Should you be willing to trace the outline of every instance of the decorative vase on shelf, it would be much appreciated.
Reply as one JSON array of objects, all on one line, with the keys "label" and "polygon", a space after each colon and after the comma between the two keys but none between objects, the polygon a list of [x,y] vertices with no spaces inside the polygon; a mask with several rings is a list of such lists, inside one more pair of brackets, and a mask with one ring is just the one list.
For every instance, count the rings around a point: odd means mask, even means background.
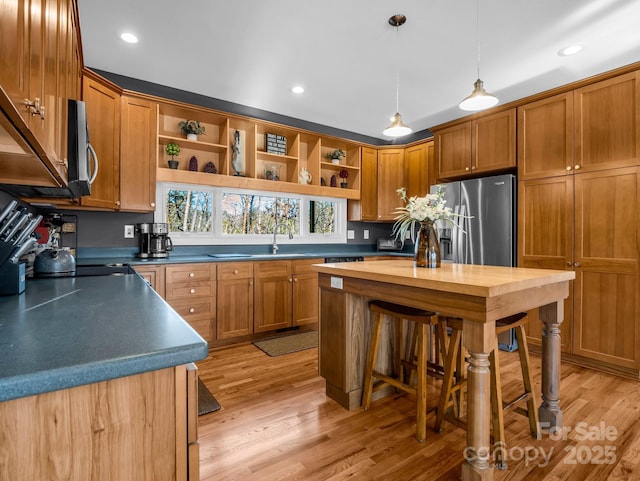
[{"label": "decorative vase on shelf", "polygon": [[172,160],[168,160],[168,165],[170,169],[177,169],[180,161],[171,159]]},{"label": "decorative vase on shelf", "polygon": [[197,141],[198,139],[198,135],[196,134],[186,134],[186,136],[188,140]]},{"label": "decorative vase on shelf", "polygon": [[415,244],[414,261],[414,267],[422,267],[435,268],[440,267],[441,263],[440,247],[434,223],[430,221],[424,221],[426,222],[421,222]]},{"label": "decorative vase on shelf", "polygon": [[341,182],[341,188],[347,188],[347,184],[348,186],[347,182]]}]

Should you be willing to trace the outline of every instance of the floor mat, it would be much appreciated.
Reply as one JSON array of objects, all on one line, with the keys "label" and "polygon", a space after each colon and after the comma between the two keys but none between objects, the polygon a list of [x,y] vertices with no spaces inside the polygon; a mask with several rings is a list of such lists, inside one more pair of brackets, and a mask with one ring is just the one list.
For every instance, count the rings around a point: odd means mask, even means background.
[{"label": "floor mat", "polygon": [[198,379],[198,416],[205,414],[217,411],[222,407],[215,398],[207,388],[201,379]]},{"label": "floor mat", "polygon": [[318,346],[318,331],[308,331],[291,335],[268,339],[263,340],[253,341],[254,345],[263,351],[268,355],[273,357],[313,348]]}]

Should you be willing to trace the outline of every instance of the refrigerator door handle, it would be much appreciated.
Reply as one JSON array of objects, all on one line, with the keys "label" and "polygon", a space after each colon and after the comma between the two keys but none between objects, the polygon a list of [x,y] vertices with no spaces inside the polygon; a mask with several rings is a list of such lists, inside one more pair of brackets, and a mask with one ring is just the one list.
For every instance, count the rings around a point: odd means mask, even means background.
[{"label": "refrigerator door handle", "polygon": [[453,222],[451,235],[452,239],[452,260],[455,264],[460,262],[459,255],[459,226],[460,228],[459,221],[460,221],[459,214],[460,205],[455,205],[453,211],[455,215],[452,221]]},{"label": "refrigerator door handle", "polygon": [[459,237],[458,247],[459,251],[459,262],[466,264],[468,261],[467,257],[466,240],[466,230],[467,226],[466,217],[466,207],[463,203],[460,207],[459,212],[460,216],[457,218],[458,222],[458,230],[460,230]]}]

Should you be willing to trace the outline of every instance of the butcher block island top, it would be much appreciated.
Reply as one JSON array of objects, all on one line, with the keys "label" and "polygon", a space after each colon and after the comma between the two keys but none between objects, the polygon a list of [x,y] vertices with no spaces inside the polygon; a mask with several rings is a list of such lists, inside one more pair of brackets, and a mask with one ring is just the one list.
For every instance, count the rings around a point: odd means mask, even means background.
[{"label": "butcher block island top", "polygon": [[[462,480],[493,480],[493,470],[490,460],[490,393],[489,354],[496,346],[495,321],[513,314],[539,308],[540,320],[543,324],[542,349],[542,402],[539,408],[539,416],[542,427],[557,428],[562,427],[562,411],[560,407],[560,324],[563,320],[563,301],[569,294],[569,281],[575,278],[575,272],[554,270],[442,263],[440,268],[415,268],[411,259],[313,265],[319,275],[320,311],[319,374],[326,379],[326,394],[348,409],[359,408],[362,396],[364,367],[370,343],[372,318],[368,308],[369,300],[380,300],[433,311],[441,315],[463,318],[463,341],[468,353],[467,442],[462,469]],[[383,363],[391,369],[392,349],[388,348]],[[394,341],[390,339],[380,345],[392,345]]]}]

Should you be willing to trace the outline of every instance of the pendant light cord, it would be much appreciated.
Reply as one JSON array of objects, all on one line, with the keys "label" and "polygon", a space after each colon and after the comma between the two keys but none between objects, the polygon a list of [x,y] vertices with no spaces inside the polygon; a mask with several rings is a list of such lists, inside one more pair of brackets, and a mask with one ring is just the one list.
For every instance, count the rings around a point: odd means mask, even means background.
[{"label": "pendant light cord", "polygon": [[396,112],[399,112],[399,87],[400,83],[399,76],[399,71],[400,63],[398,51],[399,39],[399,24],[396,27]]},{"label": "pendant light cord", "polygon": [[476,0],[476,29],[477,51],[477,78],[480,79],[480,48],[479,25],[479,1],[481,0]]}]

